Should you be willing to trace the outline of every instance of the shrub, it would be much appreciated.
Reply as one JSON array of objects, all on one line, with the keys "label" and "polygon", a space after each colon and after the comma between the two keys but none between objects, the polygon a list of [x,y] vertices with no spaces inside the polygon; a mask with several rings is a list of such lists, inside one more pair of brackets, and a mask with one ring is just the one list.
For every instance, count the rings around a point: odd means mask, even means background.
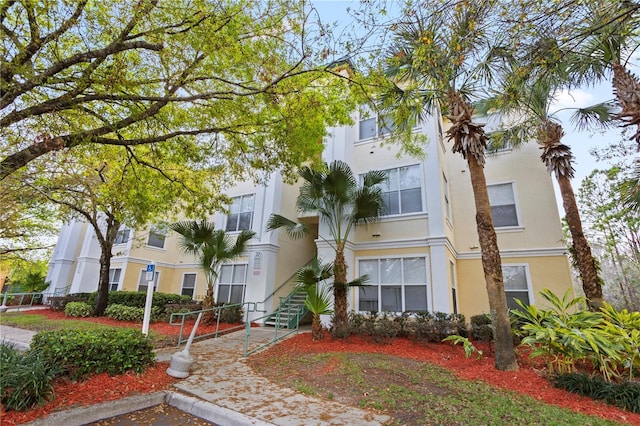
[{"label": "shrub", "polygon": [[[105,310],[105,315],[116,320],[123,321],[142,322],[144,318],[144,307],[134,307],[116,304],[111,304]],[[155,322],[162,318],[162,309],[157,306],[151,306],[151,314],[150,321]]]},{"label": "shrub", "polygon": [[75,317],[88,317],[93,315],[93,309],[88,303],[82,302],[70,302],[65,305],[64,311],[66,316]]},{"label": "shrub", "polygon": [[69,330],[41,331],[34,336],[28,354],[35,353],[40,355],[46,364],[59,366],[61,374],[69,376],[73,380],[85,377],[91,374],[106,372],[110,375],[120,374],[130,370],[137,372],[143,372],[149,365],[153,364],[154,356],[152,342],[138,330],[121,328],[111,328],[94,330]]},{"label": "shrub", "polygon": [[48,363],[36,352],[31,351],[26,354],[21,354],[11,347],[0,344],[0,401],[7,410],[23,411],[37,405],[42,405],[53,396],[53,386],[52,381],[58,370]]},{"label": "shrub", "polygon": [[[214,306],[222,308],[216,311],[220,321],[221,322],[230,324],[241,323],[244,321],[244,315],[243,310],[241,305],[221,303],[218,303]],[[226,306],[230,304],[232,306]]]},{"label": "shrub", "polygon": [[478,314],[480,315],[475,315],[470,318],[471,334],[472,338],[477,341],[486,342],[491,342],[493,339],[493,331],[492,320],[491,315],[487,314]]},{"label": "shrub", "polygon": [[468,331],[466,325],[464,316],[457,314],[450,314],[439,312],[432,314],[428,312],[418,312],[416,316],[411,335],[411,337],[417,340],[421,340],[431,342],[440,342],[445,338],[452,335],[458,335],[464,337],[468,337]]},{"label": "shrub", "polygon": [[[195,311],[199,311],[203,308],[201,303],[191,303],[189,304],[169,304],[165,305],[164,310],[165,314],[164,317],[167,322],[170,318],[171,314],[178,313],[185,313]],[[193,314],[191,315],[187,315],[186,319],[196,319],[198,314]],[[181,317],[177,317],[176,320],[181,320]]]},{"label": "shrub", "polygon": [[588,397],[605,401],[607,403],[635,413],[640,413],[640,383],[628,381],[613,383],[609,382],[598,376],[590,376],[586,374],[576,373],[557,375],[554,380],[554,386]]}]

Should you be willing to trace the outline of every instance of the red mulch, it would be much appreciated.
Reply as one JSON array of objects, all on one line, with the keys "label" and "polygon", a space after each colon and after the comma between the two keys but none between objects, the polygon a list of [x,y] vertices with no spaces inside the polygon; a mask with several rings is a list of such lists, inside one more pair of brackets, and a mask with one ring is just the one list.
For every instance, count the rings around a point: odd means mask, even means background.
[{"label": "red mulch", "polygon": [[610,420],[640,425],[640,414],[632,413],[552,386],[550,382],[541,376],[543,369],[538,360],[531,361],[523,350],[518,357],[519,371],[507,372],[497,370],[494,365],[494,359],[488,345],[480,343],[475,345],[483,351],[483,358],[479,360],[473,357],[466,359],[462,347],[441,343],[419,343],[404,339],[395,339],[388,345],[377,344],[369,340],[354,336],[344,340],[334,340],[327,336],[323,341],[312,341],[310,333],[299,334],[268,350],[281,354],[343,352],[380,353],[432,363],[455,372],[463,380],[482,380],[494,386],[527,395],[549,404],[567,408],[573,411],[596,416]]},{"label": "red mulch", "polygon": [[12,426],[32,421],[56,411],[110,401],[137,394],[150,393],[168,388],[176,379],[166,374],[166,370],[169,366],[169,362],[157,362],[154,366],[149,368],[143,374],[127,373],[111,377],[104,373],[92,377],[84,381],[72,382],[65,379],[60,379],[54,384],[55,396],[53,400],[41,407],[22,412],[12,411],[2,411],[0,418],[0,425],[5,426]]}]

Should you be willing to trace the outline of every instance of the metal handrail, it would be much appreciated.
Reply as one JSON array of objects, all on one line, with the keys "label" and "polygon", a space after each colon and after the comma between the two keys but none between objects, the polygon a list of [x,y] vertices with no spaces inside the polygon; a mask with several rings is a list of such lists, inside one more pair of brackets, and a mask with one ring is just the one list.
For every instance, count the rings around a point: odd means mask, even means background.
[{"label": "metal handrail", "polygon": [[[281,289],[286,285],[290,283],[290,282],[295,276],[297,272],[296,270],[290,277],[289,277],[277,288],[273,291],[261,302],[254,302],[257,304],[266,304],[266,302],[270,299]],[[309,261],[304,264],[307,265],[313,261],[313,256]],[[260,311],[263,312],[267,312],[264,310]]]},{"label": "metal handrail", "polygon": [[[189,338],[183,339],[183,334],[186,316],[191,315],[208,312],[213,312],[247,305],[247,308],[252,304],[254,305],[254,312],[255,310],[255,302],[243,303],[229,304],[212,308],[182,313],[173,313],[170,315],[169,322],[170,325],[180,325],[180,331],[178,339],[178,347]],[[212,336],[217,337],[222,333],[226,334],[230,332],[242,329],[245,324],[239,324],[238,326],[227,328],[223,330],[219,330],[220,322],[220,315],[218,312],[216,323],[216,328],[214,332],[195,336],[194,339],[201,339]],[[174,317],[182,316],[180,323],[173,323]],[[245,322],[248,322],[248,315],[250,309],[245,309]]]},{"label": "metal handrail", "polygon": [[[5,292],[3,298],[2,303],[0,306],[0,312],[5,312],[10,307],[6,305],[11,295],[12,300],[15,297],[20,296],[20,303],[15,305],[11,305],[11,308],[18,308],[15,310],[19,311],[21,307],[33,306],[35,298],[37,297],[42,301],[44,297],[45,293],[39,292],[13,293]],[[31,296],[28,304],[23,304],[24,300],[26,296]]]},{"label": "metal handrail", "polygon": [[[251,324],[248,322],[245,323],[245,334],[244,357],[245,357],[277,342],[290,335],[299,331],[300,313],[301,309],[297,308],[295,313],[296,319],[294,323],[296,327],[287,327],[287,332],[279,335],[279,331],[285,328],[280,326],[280,317],[283,312],[283,309],[279,309],[275,312],[276,316],[276,325],[275,325],[273,338],[267,343],[260,345],[250,351],[248,347],[251,330]],[[274,314],[270,314],[258,318],[254,318],[254,321],[262,320],[272,316]],[[291,314],[291,305],[287,308]]]}]

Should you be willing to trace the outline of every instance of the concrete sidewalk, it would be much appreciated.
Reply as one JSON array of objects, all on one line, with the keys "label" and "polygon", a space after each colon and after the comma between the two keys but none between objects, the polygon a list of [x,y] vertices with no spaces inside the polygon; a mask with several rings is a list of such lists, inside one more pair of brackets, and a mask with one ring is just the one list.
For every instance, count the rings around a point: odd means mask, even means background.
[{"label": "concrete sidewalk", "polygon": [[[291,389],[280,386],[255,373],[246,363],[243,356],[245,331],[239,331],[216,338],[193,343],[189,353],[194,359],[190,377],[176,381],[172,392],[168,392],[164,401],[188,413],[223,426],[266,425],[292,426],[383,425],[392,419],[388,416],[301,394]],[[34,333],[0,325],[0,339],[13,344],[28,345]],[[270,341],[275,330],[268,328],[252,328],[249,343],[250,350]],[[82,424],[87,422],[87,411],[99,411],[84,407],[82,414],[66,413],[64,425]],[[144,408],[139,397],[127,405],[126,399],[120,402],[126,412]],[[161,350],[157,355],[157,360],[169,360],[173,353],[180,351],[182,347]],[[39,425],[57,424],[59,418],[34,422]],[[102,417],[91,421],[96,421],[106,417]]]}]

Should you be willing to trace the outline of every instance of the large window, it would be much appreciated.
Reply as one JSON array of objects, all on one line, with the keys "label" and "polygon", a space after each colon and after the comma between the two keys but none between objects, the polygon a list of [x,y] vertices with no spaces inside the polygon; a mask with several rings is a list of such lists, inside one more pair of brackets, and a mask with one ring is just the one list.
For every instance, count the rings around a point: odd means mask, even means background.
[{"label": "large window", "polygon": [[121,273],[121,269],[119,268],[110,268],[109,271],[109,290],[112,291],[117,291],[119,285]]},{"label": "large window", "polygon": [[126,228],[121,228],[117,233],[116,238],[114,242],[114,244],[125,244],[128,242],[130,235],[130,229]]},{"label": "large window", "polygon": [[530,304],[529,289],[527,273],[527,267],[524,265],[503,265],[502,268],[505,291],[507,299],[507,304],[509,309],[520,309],[514,299],[518,299],[526,304]]},{"label": "large window", "polygon": [[512,182],[503,184],[491,185],[487,187],[488,191],[494,225],[496,227],[518,226],[519,223],[513,186]]},{"label": "large window", "polygon": [[420,172],[420,165],[415,165],[385,170],[388,179],[380,184],[385,205],[384,215],[392,215],[412,213],[422,211],[422,192]]},{"label": "large window", "polygon": [[220,272],[218,284],[218,295],[216,300],[219,302],[230,303],[243,303],[247,276],[247,264],[238,264],[236,265],[223,265]]},{"label": "large window", "polygon": [[193,298],[195,288],[196,278],[196,273],[185,273],[183,276],[182,287],[181,294],[184,295],[189,296]]},{"label": "large window", "polygon": [[359,271],[360,275],[368,274],[369,278],[368,286],[359,287],[359,311],[397,312],[412,311],[428,311],[427,296],[427,269],[426,258],[422,257],[370,259],[359,261]]},{"label": "large window", "polygon": [[149,233],[147,243],[148,246],[162,249],[164,247],[166,236],[158,230],[153,230],[153,229],[149,231]]},{"label": "large window", "polygon": [[254,206],[254,194],[250,194],[239,197],[234,197],[230,209],[230,213],[227,217],[226,231],[232,231],[250,230],[252,226],[252,221]]},{"label": "large window", "polygon": [[[138,287],[138,291],[142,291],[146,292],[148,288],[148,282],[146,278],[146,269],[142,269],[139,278]],[[157,271],[155,272],[154,283],[154,291],[157,291],[158,289],[159,276],[159,272]]]},{"label": "large window", "polygon": [[365,106],[360,110],[359,131],[359,139],[362,140],[386,135],[394,131],[394,126],[392,118],[388,115],[378,115],[367,106]]}]

